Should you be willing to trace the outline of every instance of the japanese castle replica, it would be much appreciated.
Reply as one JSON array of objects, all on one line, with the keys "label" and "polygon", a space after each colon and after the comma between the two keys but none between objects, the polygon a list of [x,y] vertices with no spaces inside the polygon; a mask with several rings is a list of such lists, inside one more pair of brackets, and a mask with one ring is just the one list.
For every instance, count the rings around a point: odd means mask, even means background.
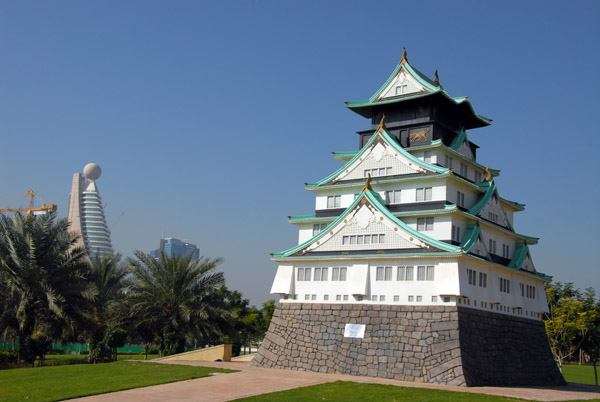
[{"label": "japanese castle replica", "polygon": [[410,65],[405,50],[400,62],[383,86],[367,101],[345,103],[349,109],[371,120],[371,129],[360,132],[360,150],[332,153],[344,166],[324,178],[305,187],[316,195],[315,214],[289,217],[299,228],[299,245],[272,256],[279,264],[271,292],[282,296],[266,337],[252,364],[257,366],[393,378],[402,380],[471,386],[486,385],[564,384],[551,355],[541,315],[548,310],[543,285],[552,279],[536,270],[528,250],[538,239],[514,231],[513,214],[524,210],[524,205],[503,198],[493,179],[500,172],[476,161],[477,145],[468,139],[467,130],[488,126],[492,121],[476,113],[466,97],[452,98],[439,83],[437,71],[433,80]]}]

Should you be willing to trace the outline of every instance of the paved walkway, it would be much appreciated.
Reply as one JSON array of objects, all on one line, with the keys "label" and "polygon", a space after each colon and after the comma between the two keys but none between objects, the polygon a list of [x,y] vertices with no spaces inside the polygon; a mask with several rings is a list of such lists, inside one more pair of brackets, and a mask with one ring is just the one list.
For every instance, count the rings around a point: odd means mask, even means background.
[{"label": "paved walkway", "polygon": [[387,384],[405,387],[416,387],[505,396],[540,401],[555,401],[600,399],[600,390],[592,386],[572,385],[565,387],[545,388],[537,387],[461,387],[407,382],[377,378],[283,370],[248,367],[248,362],[172,362],[163,364],[181,364],[197,366],[215,367],[240,370],[238,373],[224,374],[197,379],[130,390],[77,399],[72,401],[90,402],[117,401],[137,402],[154,401],[229,401],[239,398],[341,380],[364,383]]}]

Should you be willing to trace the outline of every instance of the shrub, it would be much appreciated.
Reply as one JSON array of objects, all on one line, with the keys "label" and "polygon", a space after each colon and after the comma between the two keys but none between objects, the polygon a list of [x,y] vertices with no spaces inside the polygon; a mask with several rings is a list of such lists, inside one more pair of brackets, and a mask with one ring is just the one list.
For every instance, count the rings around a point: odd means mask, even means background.
[{"label": "shrub", "polygon": [[11,367],[17,364],[18,355],[18,351],[4,350],[0,350],[0,368],[6,368]]}]

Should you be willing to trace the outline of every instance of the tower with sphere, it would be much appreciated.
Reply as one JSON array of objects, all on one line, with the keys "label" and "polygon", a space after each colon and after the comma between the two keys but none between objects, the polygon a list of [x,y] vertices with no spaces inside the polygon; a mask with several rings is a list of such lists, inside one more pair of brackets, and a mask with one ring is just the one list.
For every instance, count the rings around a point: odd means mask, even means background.
[{"label": "tower with sphere", "polygon": [[78,242],[77,246],[84,248],[92,259],[98,255],[113,253],[110,237],[110,231],[107,225],[101,196],[98,190],[97,181],[101,175],[101,169],[99,165],[95,163],[88,163],[83,170],[83,175],[80,173],[75,173],[73,177],[72,187],[70,195],[68,219],[70,231],[78,236]]}]

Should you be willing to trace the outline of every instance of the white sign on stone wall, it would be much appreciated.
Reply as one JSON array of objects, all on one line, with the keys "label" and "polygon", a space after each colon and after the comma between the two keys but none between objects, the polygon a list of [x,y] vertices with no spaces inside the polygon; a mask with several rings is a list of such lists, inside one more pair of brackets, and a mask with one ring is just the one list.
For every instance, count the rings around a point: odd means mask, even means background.
[{"label": "white sign on stone wall", "polygon": [[365,329],[365,325],[363,324],[346,324],[345,327],[344,333],[344,337],[353,338],[364,338]]}]

